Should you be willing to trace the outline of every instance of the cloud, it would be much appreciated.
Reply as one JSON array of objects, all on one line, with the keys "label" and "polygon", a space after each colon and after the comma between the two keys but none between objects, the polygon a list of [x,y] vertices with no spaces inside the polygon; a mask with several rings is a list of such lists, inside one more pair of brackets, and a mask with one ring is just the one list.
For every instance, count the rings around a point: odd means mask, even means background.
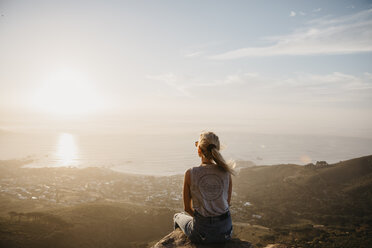
[{"label": "cloud", "polygon": [[316,8],[318,9],[314,9],[313,12],[319,12],[323,9],[321,8]]},{"label": "cloud", "polygon": [[350,15],[337,18],[331,18],[327,17],[313,20],[308,22],[305,28],[299,29],[290,34],[272,37],[266,37],[264,40],[272,43],[272,45],[259,47],[246,47],[211,56],[208,58],[219,60],[225,60],[249,57],[258,57],[288,55],[308,55],[331,54],[348,54],[366,52],[372,52],[372,8]]},{"label": "cloud", "polygon": [[186,58],[192,58],[199,57],[204,53],[201,51],[196,51],[198,52],[193,52],[187,53],[183,56]]},{"label": "cloud", "polygon": [[[297,73],[283,76],[267,76],[254,73],[239,73],[226,75],[219,80],[209,80],[205,78],[192,78],[172,73],[147,77],[151,79],[170,87],[170,89],[158,88],[164,90],[160,96],[170,96],[170,101],[166,104],[167,108],[174,108],[179,113],[191,113],[192,118],[201,119],[206,118],[210,120],[222,117],[223,121],[233,120],[233,122],[245,127],[250,125],[260,131],[293,132],[318,129],[321,133],[334,134],[362,135],[372,137],[371,128],[372,119],[369,114],[372,108],[372,74],[353,75],[339,72],[324,74]],[[183,96],[179,97],[180,89]],[[156,104],[155,100],[150,104]]]},{"label": "cloud", "polygon": [[295,11],[291,11],[289,15],[291,17],[295,17],[296,16],[296,12]]},{"label": "cloud", "polygon": [[152,80],[153,81],[157,81],[165,84],[176,91],[178,95],[185,96],[190,96],[189,92],[186,89],[185,85],[183,84],[184,78],[176,75],[172,73],[165,73],[167,74],[154,75],[150,75],[145,78]]},{"label": "cloud", "polygon": [[358,103],[371,108],[372,106],[372,73],[366,73],[359,76],[347,74],[339,72],[334,72],[329,74],[318,74],[298,73],[283,77],[271,77],[265,76],[255,73],[240,73],[227,75],[223,78],[219,80],[211,80],[181,76],[177,76],[171,73],[155,76],[149,76],[148,79],[159,81],[171,87],[177,96],[194,97],[202,96],[206,98],[213,95],[213,98],[220,98],[230,94],[231,99],[240,100],[249,99],[254,102],[262,102],[273,103],[280,102],[286,104],[310,104],[314,103],[321,104],[334,104],[336,105],[341,103],[345,106],[349,106],[351,102]]},{"label": "cloud", "polygon": [[265,78],[261,80],[265,82],[270,86],[265,87],[267,91],[275,92],[275,98],[280,99],[284,102],[296,104],[307,103],[327,104],[326,107],[329,104],[334,104],[334,106],[340,106],[349,107],[357,103],[369,108],[372,108],[372,78],[370,73],[365,73],[360,76],[352,75],[339,72],[334,72],[329,74],[318,74],[298,73],[293,76],[279,79]]},{"label": "cloud", "polygon": [[181,75],[177,75],[173,73],[168,73],[156,75],[150,75],[145,78],[165,84],[170,88],[173,89],[175,94],[179,96],[194,97],[192,93],[195,89],[200,88],[217,88],[222,86],[237,85],[245,84],[247,82],[251,82],[259,80],[260,76],[256,73],[249,72],[251,73],[234,74],[226,75],[223,79],[217,80],[206,79]]}]

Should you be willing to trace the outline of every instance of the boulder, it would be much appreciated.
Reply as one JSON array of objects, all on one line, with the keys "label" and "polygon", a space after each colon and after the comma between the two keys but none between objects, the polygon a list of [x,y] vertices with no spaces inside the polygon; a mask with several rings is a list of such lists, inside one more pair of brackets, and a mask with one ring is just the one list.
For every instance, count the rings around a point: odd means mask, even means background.
[{"label": "boulder", "polygon": [[182,231],[178,228],[175,230],[167,235],[154,245],[152,248],[207,248],[253,248],[252,244],[250,242],[239,240],[241,239],[233,239],[228,242],[221,244],[207,244],[209,245],[196,244],[192,243]]}]

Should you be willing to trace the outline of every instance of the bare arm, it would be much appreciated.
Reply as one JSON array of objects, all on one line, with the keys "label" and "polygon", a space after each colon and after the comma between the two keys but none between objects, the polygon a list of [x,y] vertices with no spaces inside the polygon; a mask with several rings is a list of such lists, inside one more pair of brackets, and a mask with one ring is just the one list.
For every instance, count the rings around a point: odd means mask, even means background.
[{"label": "bare arm", "polygon": [[187,170],[185,174],[184,181],[183,192],[184,210],[192,216],[194,216],[194,210],[192,207],[191,194],[190,187],[191,181],[190,170]]},{"label": "bare arm", "polygon": [[231,203],[230,205],[232,193],[232,178],[230,173],[229,184],[228,194],[228,198],[227,202],[228,200],[228,204],[230,207]]}]

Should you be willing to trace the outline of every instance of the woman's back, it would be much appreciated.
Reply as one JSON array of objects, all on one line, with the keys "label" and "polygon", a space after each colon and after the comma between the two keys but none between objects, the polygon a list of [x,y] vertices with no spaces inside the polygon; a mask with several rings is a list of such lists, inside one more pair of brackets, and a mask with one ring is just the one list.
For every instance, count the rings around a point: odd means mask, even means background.
[{"label": "woman's back", "polygon": [[231,238],[232,230],[232,222],[229,207],[232,191],[232,182],[231,175],[235,173],[233,169],[234,164],[226,163],[220,152],[220,144],[218,136],[211,132],[203,132],[195,143],[197,151],[202,163],[200,166],[191,168],[185,172],[183,192],[184,209],[187,213],[176,213],[174,216],[174,228],[180,227],[187,236],[194,242],[206,243],[225,242]]},{"label": "woman's back", "polygon": [[191,180],[190,187],[193,204],[193,208],[200,214],[206,217],[213,216],[217,216],[225,213],[229,210],[228,199],[228,195],[230,175],[228,172],[224,171],[215,164],[201,165],[203,166],[193,167],[190,171],[190,178]]}]

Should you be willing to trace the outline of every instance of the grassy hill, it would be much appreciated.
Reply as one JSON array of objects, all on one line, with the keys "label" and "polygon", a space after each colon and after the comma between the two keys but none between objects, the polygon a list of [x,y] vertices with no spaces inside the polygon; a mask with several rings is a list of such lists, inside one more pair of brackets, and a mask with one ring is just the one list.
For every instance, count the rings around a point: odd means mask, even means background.
[{"label": "grassy hill", "polygon": [[[272,209],[273,212],[285,212],[286,218],[291,221],[299,215],[304,216],[308,214],[312,216],[316,213],[342,217],[355,217],[358,222],[363,221],[359,218],[367,217],[366,222],[372,213],[370,206],[372,202],[372,156],[368,156],[359,158],[333,164],[323,168],[307,168],[303,166],[293,165],[257,166],[244,169],[236,179],[235,184],[237,193],[245,196],[247,200],[262,209]],[[270,225],[276,224],[274,219]]]},{"label": "grassy hill", "polygon": [[[234,184],[238,195],[243,195],[252,205],[246,208],[236,219],[240,221],[246,221],[250,223],[269,227],[273,230],[268,234],[261,236],[261,241],[286,243],[290,245],[295,244],[306,247],[369,247],[372,243],[372,187],[372,155],[333,164],[320,168],[313,168],[290,164],[270,166],[258,166],[242,169]],[[242,231],[240,236],[249,240],[255,238],[248,232]],[[253,218],[252,215],[259,215],[261,218]]]},{"label": "grassy hill", "polygon": [[21,215],[21,218],[17,212],[13,218],[2,218],[0,222],[0,247],[66,247],[147,247],[148,242],[154,241],[172,230],[172,219],[174,212],[165,208],[149,208],[137,205],[113,203],[107,203],[105,204],[87,204],[41,212],[31,212]]},{"label": "grassy hill", "polygon": [[[21,167],[22,161],[4,162],[0,161],[0,177],[2,193],[0,195],[0,247],[143,247],[147,247],[152,242],[157,241],[172,230],[172,217],[182,203],[182,199],[178,197],[181,192],[182,176],[164,177],[151,177],[121,174],[116,172],[95,168],[81,170],[68,168],[25,169]],[[372,156],[367,156],[321,167],[316,167],[285,164],[270,166],[251,166],[241,169],[239,175],[233,178],[232,212],[235,237],[250,241],[258,247],[271,243],[280,243],[298,247],[372,247],[372,160]],[[40,197],[44,194],[51,198],[34,200],[31,196],[38,192]],[[24,189],[30,192],[27,198],[19,198],[19,193],[25,196]],[[60,202],[50,201],[58,198]]]}]

